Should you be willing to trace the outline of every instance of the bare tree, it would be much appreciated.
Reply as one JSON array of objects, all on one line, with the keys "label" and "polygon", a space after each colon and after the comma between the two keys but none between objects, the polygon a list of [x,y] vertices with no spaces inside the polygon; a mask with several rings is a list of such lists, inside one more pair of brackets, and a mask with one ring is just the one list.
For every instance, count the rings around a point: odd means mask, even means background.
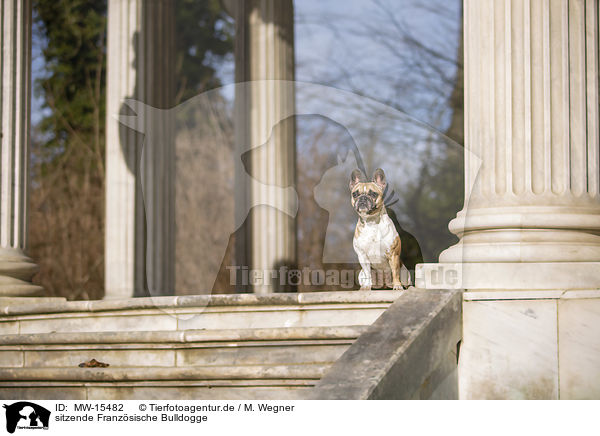
[{"label": "bare tree", "polygon": [[[400,225],[419,240],[425,261],[436,261],[441,250],[452,244],[455,238],[447,229],[447,224],[462,206],[463,196],[462,148],[463,136],[462,14],[460,1],[375,0],[361,3],[360,11],[348,9],[343,11],[324,8],[321,14],[302,15],[302,8],[298,8],[297,41],[302,45],[302,32],[329,36],[325,41],[333,41],[321,51],[304,51],[305,55],[298,60],[298,76],[301,80],[314,81],[349,90],[357,94],[375,99],[415,120],[413,124],[407,123],[394,132],[382,130],[373,122],[381,116],[377,113],[367,114],[361,123],[374,125],[371,144],[362,147],[372,153],[396,156],[396,159],[382,159],[391,169],[404,159],[410,159],[411,171],[396,181],[398,201],[395,211]],[[308,229],[299,233],[300,245],[305,234],[312,234]],[[378,161],[377,155],[370,160]]]}]

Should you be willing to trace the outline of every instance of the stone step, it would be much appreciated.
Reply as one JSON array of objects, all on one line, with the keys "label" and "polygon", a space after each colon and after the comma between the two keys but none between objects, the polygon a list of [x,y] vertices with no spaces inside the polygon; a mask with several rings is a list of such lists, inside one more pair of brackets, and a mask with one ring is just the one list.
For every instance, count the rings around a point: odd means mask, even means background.
[{"label": "stone step", "polygon": [[[402,293],[398,291],[356,292],[358,291],[259,295],[249,294],[184,296],[77,302],[49,301],[0,306],[0,399],[301,399],[355,341]],[[110,365],[106,368],[79,368],[79,364],[92,358]]]},{"label": "stone step", "polygon": [[0,387],[0,400],[18,400],[29,399],[34,401],[39,400],[286,400],[303,399],[308,391],[316,385],[314,380],[274,380],[238,380],[234,382],[229,381],[213,380],[209,382],[183,381],[153,381],[132,383],[128,382],[93,383],[69,382],[1,382]]},{"label": "stone step", "polygon": [[301,398],[300,390],[313,387],[332,364],[305,364],[301,365],[247,365],[211,366],[187,368],[135,367],[109,368],[0,368],[0,399],[5,400],[21,398],[54,399],[268,399],[286,399]]},{"label": "stone step", "polygon": [[78,364],[93,358],[114,367],[144,366],[161,367],[185,367],[217,365],[267,365],[322,363],[331,363],[338,359],[360,334],[366,330],[367,326],[343,326],[339,327],[312,327],[234,330],[207,330],[127,332],[69,333],[7,335],[0,337],[0,366],[5,367],[59,367],[76,368]]},{"label": "stone step", "polygon": [[318,292],[312,293],[259,295],[249,294],[225,295],[207,295],[143,298],[117,300],[54,302],[12,305],[0,307],[0,335],[15,334],[77,332],[142,331],[177,331],[193,329],[231,329],[360,325],[370,325],[401,295],[401,291],[377,291],[369,292],[349,291],[345,292]]},{"label": "stone step", "polygon": [[94,382],[120,382],[186,380],[200,381],[221,380],[246,380],[299,379],[318,380],[330,365],[326,364],[316,363],[314,364],[292,365],[238,365],[198,366],[190,368],[138,367],[96,368],[0,368],[0,383],[15,381],[59,381]]}]

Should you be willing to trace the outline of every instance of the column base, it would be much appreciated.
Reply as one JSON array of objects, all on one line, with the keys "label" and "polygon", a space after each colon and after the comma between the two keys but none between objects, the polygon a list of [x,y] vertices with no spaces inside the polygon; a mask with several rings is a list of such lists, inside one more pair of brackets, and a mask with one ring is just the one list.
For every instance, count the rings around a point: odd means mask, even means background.
[{"label": "column base", "polygon": [[[539,197],[529,194],[522,197],[509,196],[489,199],[496,207],[476,207],[473,201],[449,223],[449,230],[460,238],[459,242],[443,251],[439,257],[439,261],[445,263],[541,263],[600,262],[600,214],[597,199],[574,198],[572,195]],[[511,204],[516,201],[533,203],[547,200],[549,205],[526,206]],[[559,201],[561,205],[551,205]]]},{"label": "column base", "polygon": [[25,256],[21,250],[1,248],[0,251],[0,297],[34,297],[43,295],[43,288],[39,286],[32,284],[30,280],[38,270],[37,266],[29,257]]},{"label": "column base", "polygon": [[463,289],[471,291],[502,290],[555,290],[578,289],[600,289],[600,262],[550,262],[512,263],[429,263],[417,265],[415,273],[416,287],[426,289]]}]

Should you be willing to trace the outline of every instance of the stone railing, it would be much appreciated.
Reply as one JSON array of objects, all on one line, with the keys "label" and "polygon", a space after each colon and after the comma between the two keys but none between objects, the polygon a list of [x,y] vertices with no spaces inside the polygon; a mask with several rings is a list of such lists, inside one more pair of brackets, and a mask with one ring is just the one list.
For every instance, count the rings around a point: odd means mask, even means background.
[{"label": "stone railing", "polygon": [[337,361],[306,397],[313,399],[458,399],[457,361],[460,342],[462,338],[462,291],[426,290],[410,288],[387,309],[356,341]]}]

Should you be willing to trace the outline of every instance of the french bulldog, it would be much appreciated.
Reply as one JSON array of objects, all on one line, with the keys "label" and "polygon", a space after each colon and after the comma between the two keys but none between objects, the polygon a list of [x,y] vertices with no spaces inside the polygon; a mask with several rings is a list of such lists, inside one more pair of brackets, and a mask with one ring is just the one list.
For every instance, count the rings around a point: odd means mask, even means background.
[{"label": "french bulldog", "polygon": [[366,181],[361,171],[356,169],[352,172],[350,181],[351,201],[352,206],[359,216],[353,239],[353,246],[362,269],[359,275],[360,290],[370,290],[373,284],[372,275],[372,268],[383,273],[388,287],[390,274],[392,280],[391,287],[395,290],[402,290],[401,274],[402,262],[400,257],[401,249],[401,240],[393,222],[388,215],[384,203],[384,194],[387,183],[384,171],[379,168],[375,172],[370,182]]}]

